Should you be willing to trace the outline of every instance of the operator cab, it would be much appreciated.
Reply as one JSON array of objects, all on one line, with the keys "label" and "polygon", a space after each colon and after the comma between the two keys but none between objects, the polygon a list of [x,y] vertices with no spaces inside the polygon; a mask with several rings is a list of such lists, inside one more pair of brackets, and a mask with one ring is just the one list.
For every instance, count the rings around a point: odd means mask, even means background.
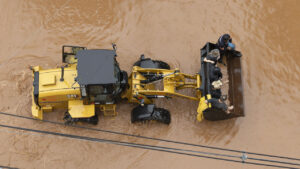
[{"label": "operator cab", "polygon": [[75,58],[77,61],[77,75],[76,80],[80,86],[81,96],[85,104],[113,104],[121,98],[121,93],[125,90],[128,85],[128,77],[126,72],[121,70],[118,63],[116,59],[116,54],[115,50],[97,49],[91,49],[89,50],[80,50],[76,52]]}]

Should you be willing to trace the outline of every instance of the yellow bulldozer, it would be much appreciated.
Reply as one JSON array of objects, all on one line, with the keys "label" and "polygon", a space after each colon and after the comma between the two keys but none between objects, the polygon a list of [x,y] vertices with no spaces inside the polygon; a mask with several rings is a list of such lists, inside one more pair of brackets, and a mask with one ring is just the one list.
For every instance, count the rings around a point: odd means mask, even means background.
[{"label": "yellow bulldozer", "polygon": [[[125,99],[129,102],[138,104],[131,112],[131,122],[154,120],[167,124],[171,122],[170,112],[163,108],[155,107],[154,100],[158,98],[166,98],[179,97],[199,102],[197,120],[205,119],[210,120],[221,120],[244,115],[243,95],[241,73],[240,52],[234,51],[225,53],[229,78],[229,102],[234,105],[233,111],[229,114],[225,111],[214,106],[205,100],[211,99],[211,92],[212,90],[210,77],[211,67],[210,63],[204,61],[206,57],[212,50],[218,47],[212,43],[207,43],[201,50],[201,68],[199,72],[193,75],[183,73],[178,69],[171,69],[167,63],[157,60],[153,60],[142,55],[138,61],[134,64],[130,75],[120,69],[117,60],[116,47],[113,43],[113,49],[109,50],[105,49],[88,49],[85,47],[64,45],[62,48],[62,60],[65,65],[59,68],[45,70],[39,66],[31,67],[33,74],[32,115],[36,118],[43,119],[43,112],[51,112],[57,109],[65,109],[64,119],[66,123],[83,122],[87,122],[93,124],[97,124],[99,115],[95,112],[102,112],[106,116],[117,116],[116,106],[120,101]],[[195,91],[194,96],[190,96],[179,93],[178,90],[189,88]]]}]

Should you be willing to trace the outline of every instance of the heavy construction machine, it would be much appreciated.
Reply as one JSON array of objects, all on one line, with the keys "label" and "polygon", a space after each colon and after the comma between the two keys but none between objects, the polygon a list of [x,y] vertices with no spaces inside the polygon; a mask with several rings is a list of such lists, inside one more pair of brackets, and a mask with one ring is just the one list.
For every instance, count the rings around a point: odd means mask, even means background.
[{"label": "heavy construction machine", "polygon": [[[117,61],[116,47],[114,44],[112,50],[102,49],[87,49],[86,47],[74,46],[62,46],[62,60],[64,66],[53,69],[44,69],[39,66],[31,67],[33,75],[32,115],[36,118],[43,119],[43,113],[61,109],[65,110],[64,120],[68,123],[72,123],[80,121],[95,124],[98,122],[98,112],[102,112],[106,116],[117,116],[116,104],[125,99],[129,102],[138,104],[131,112],[131,122],[154,120],[167,124],[171,122],[170,112],[163,108],[156,107],[154,101],[158,98],[168,98],[179,97],[192,100],[199,103],[197,111],[197,121],[204,119],[211,120],[221,120],[244,115],[243,92],[242,88],[241,73],[240,52],[236,51],[226,53],[227,66],[229,77],[229,102],[234,105],[234,110],[229,114],[222,110],[214,107],[204,101],[211,98],[211,84],[209,76],[210,66],[203,60],[209,52],[217,47],[212,43],[207,43],[201,50],[201,68],[199,72],[193,75],[184,74],[178,69],[170,69],[169,65],[163,61],[153,60],[142,55],[138,61],[134,64],[130,75],[121,70]],[[195,96],[184,95],[177,91],[188,88],[194,90]]]}]

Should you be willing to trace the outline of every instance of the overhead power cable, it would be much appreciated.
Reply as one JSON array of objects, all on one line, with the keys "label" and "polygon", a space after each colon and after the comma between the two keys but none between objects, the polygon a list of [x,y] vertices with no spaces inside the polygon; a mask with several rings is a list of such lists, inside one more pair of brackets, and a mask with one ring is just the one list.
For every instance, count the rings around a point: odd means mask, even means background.
[{"label": "overhead power cable", "polygon": [[14,126],[12,126],[0,124],[0,127],[8,128],[12,129],[19,130],[36,133],[51,135],[62,137],[88,141],[106,143],[118,145],[123,146],[138,148],[151,150],[165,152],[183,155],[205,158],[224,161],[240,163],[247,164],[264,166],[281,168],[296,169],[300,169],[300,168],[297,168],[286,166],[277,165],[260,163],[254,162],[250,162],[242,160],[243,161],[223,158],[214,157],[208,156],[189,153],[179,152],[183,149],[176,149],[179,151],[173,151],[174,148],[159,146],[155,146],[143,144],[139,144],[127,142],[118,141],[114,140],[104,139],[89,137],[76,135],[60,133],[58,132],[53,132],[41,130],[32,129]]},{"label": "overhead power cable", "polygon": [[[233,152],[245,154],[249,154],[268,157],[285,159],[292,160],[300,161],[300,158],[287,157],[283,156],[274,155],[259,153],[257,153],[245,151],[230,149],[222,148],[218,147],[210,146],[203,145],[190,143],[177,141],[164,139],[150,137],[138,135],[131,134],[120,132],[113,131],[100,129],[87,127],[83,126],[73,125],[68,125],[75,128],[79,128],[83,129],[90,130],[107,133],[126,136],[139,138],[151,140],[166,142],[171,143],[179,144],[183,145],[199,147],[204,148],[219,150]],[[9,113],[1,112],[0,113],[0,114],[14,117],[32,120],[41,121],[54,124],[66,126],[65,123],[46,120],[41,120],[30,117],[19,115]],[[258,159],[256,158],[247,158],[250,159],[255,160],[266,161],[264,160]],[[270,160],[268,161],[270,162],[274,162],[276,161]],[[282,162],[283,164],[287,164],[286,162]],[[290,165],[294,165],[296,163],[292,164]],[[300,164],[296,164],[297,165],[300,165]]]},{"label": "overhead power cable", "polygon": [[0,169],[19,169],[17,168],[6,166],[1,166],[0,164]]}]

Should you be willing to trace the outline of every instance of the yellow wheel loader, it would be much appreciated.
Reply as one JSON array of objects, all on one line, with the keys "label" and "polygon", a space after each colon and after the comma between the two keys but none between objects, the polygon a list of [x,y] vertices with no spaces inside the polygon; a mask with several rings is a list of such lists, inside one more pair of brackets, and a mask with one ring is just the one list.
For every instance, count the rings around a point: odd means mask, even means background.
[{"label": "yellow wheel loader", "polygon": [[[64,120],[68,123],[72,123],[80,121],[93,124],[97,124],[98,120],[98,116],[96,112],[103,112],[105,116],[117,116],[116,104],[124,99],[138,105],[132,110],[131,117],[132,122],[155,120],[167,124],[171,122],[170,112],[163,108],[155,107],[154,100],[158,98],[165,98],[180,97],[199,102],[197,120],[200,121],[203,119],[212,120],[221,120],[244,115],[243,102],[243,94],[241,76],[240,52],[236,51],[226,53],[227,64],[230,84],[229,96],[229,100],[235,107],[233,111],[229,114],[223,110],[212,106],[212,104],[204,101],[211,98],[210,66],[204,59],[212,49],[217,48],[215,44],[207,43],[201,50],[201,68],[198,74],[190,75],[183,73],[178,69],[170,69],[170,67],[166,62],[145,58],[143,54],[138,61],[134,64],[130,76],[119,68],[115,45],[112,50],[102,49],[87,49],[86,47],[74,46],[62,46],[62,60],[65,65],[59,68],[43,70],[40,66],[32,67],[33,77],[32,114],[35,118],[43,119],[43,113],[52,111],[56,109],[64,109],[65,113]],[[179,93],[178,90],[190,88],[195,91],[195,96],[189,96]]]}]

